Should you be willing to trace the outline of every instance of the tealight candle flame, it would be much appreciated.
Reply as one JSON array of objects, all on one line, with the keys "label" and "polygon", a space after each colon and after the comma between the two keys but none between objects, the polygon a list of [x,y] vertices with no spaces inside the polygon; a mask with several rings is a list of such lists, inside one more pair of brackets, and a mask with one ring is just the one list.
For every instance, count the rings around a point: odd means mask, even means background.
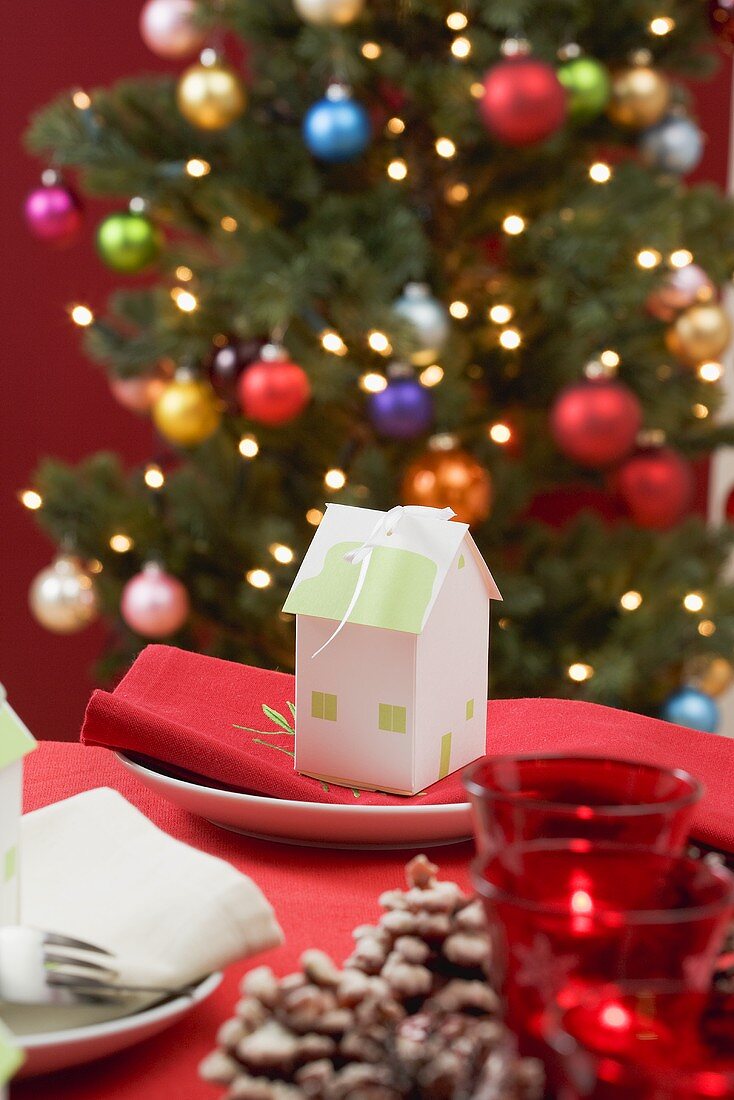
[{"label": "tealight candle flame", "polygon": [[587,915],[593,912],[594,907],[592,898],[589,893],[585,890],[578,889],[573,892],[571,896],[571,909],[574,914],[579,915]]}]

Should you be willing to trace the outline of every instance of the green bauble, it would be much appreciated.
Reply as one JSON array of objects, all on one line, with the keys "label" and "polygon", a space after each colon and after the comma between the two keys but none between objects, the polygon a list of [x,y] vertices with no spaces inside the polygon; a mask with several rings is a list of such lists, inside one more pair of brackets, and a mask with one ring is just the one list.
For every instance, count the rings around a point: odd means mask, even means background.
[{"label": "green bauble", "polygon": [[594,58],[582,56],[570,60],[561,65],[557,71],[558,80],[567,89],[569,116],[575,122],[587,122],[598,116],[606,107],[611,91],[610,77],[605,66]]},{"label": "green bauble", "polygon": [[130,212],[120,212],[109,215],[99,225],[96,238],[98,252],[105,264],[113,270],[125,274],[135,274],[145,269],[156,260],[160,252],[162,243],[160,232],[145,214]]}]

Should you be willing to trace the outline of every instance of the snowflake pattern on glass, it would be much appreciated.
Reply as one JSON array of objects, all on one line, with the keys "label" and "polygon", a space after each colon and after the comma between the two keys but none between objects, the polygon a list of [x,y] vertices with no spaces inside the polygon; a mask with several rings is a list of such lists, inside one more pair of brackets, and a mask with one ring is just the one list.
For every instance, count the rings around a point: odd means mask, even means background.
[{"label": "snowflake pattern on glass", "polygon": [[512,947],[512,954],[520,964],[515,977],[518,986],[535,989],[544,1004],[551,1004],[557,994],[579,963],[578,955],[557,955],[549,938],[541,933],[536,933],[530,946],[523,944],[517,944]]}]

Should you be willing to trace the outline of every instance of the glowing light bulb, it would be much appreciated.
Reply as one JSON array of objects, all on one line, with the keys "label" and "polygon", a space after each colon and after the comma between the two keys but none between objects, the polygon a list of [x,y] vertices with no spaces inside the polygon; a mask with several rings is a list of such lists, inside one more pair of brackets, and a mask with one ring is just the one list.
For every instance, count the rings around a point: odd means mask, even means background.
[{"label": "glowing light bulb", "polygon": [[382,49],[380,45],[373,41],[369,41],[362,44],[361,51],[362,55],[367,59],[374,60],[380,57],[382,53]]},{"label": "glowing light bulb", "polygon": [[619,1004],[608,1004],[603,1007],[599,1015],[599,1019],[604,1026],[616,1030],[625,1030],[630,1027],[633,1021],[632,1014],[623,1006]]},{"label": "glowing light bulb", "polygon": [[359,383],[360,387],[364,392],[371,393],[378,393],[383,391],[387,386],[387,379],[381,374],[374,372],[369,372],[361,376]]},{"label": "glowing light bulb", "polygon": [[79,327],[87,327],[94,322],[94,315],[91,309],[85,305],[77,304],[72,307],[70,311],[71,320]]},{"label": "glowing light bulb", "polygon": [[175,287],[171,292],[173,298],[178,309],[186,313],[194,312],[198,307],[198,299],[194,294],[179,287]]},{"label": "glowing light bulb", "polygon": [[386,125],[387,130],[394,135],[398,135],[403,133],[405,129],[405,121],[399,117],[395,116],[389,119]]},{"label": "glowing light bulb", "polygon": [[669,257],[669,262],[673,267],[678,268],[686,267],[693,262],[693,254],[687,249],[678,249],[671,253]]},{"label": "glowing light bulb", "polygon": [[445,159],[449,159],[455,156],[457,151],[455,143],[450,138],[444,137],[439,137],[435,143],[435,148],[438,155]]},{"label": "glowing light bulb", "polygon": [[600,355],[600,362],[606,367],[611,368],[615,368],[619,366],[621,360],[619,354],[612,349],[605,349]]},{"label": "glowing light bulb", "polygon": [[706,419],[709,415],[710,410],[705,404],[699,403],[694,403],[691,410],[694,417],[698,419]]},{"label": "glowing light bulb", "polygon": [[240,440],[238,446],[239,453],[244,457],[250,459],[255,457],[259,452],[259,445],[255,437],[251,435],[245,435]]},{"label": "glowing light bulb", "polygon": [[502,347],[508,350],[515,350],[521,345],[522,341],[520,333],[515,328],[507,328],[500,333],[499,340]]},{"label": "glowing light bulb", "polygon": [[152,464],[146,467],[144,474],[144,483],[150,488],[156,490],[161,488],[165,482],[165,475],[159,466]]},{"label": "glowing light bulb", "polygon": [[461,300],[455,300],[449,304],[449,312],[452,317],[459,320],[467,318],[470,311],[467,303]]},{"label": "glowing light bulb", "polygon": [[502,223],[502,228],[506,234],[513,236],[521,234],[525,230],[526,226],[525,220],[522,216],[515,214],[510,214],[505,217]]},{"label": "glowing light bulb", "polygon": [[401,181],[407,177],[408,173],[408,167],[406,162],[401,158],[396,158],[389,162],[386,170],[389,177],[396,181]]},{"label": "glowing light bulb", "polygon": [[290,564],[294,559],[295,555],[293,549],[284,544],[274,543],[270,545],[269,550],[274,559],[280,564]]},{"label": "glowing light bulb", "polygon": [[388,338],[385,333],[377,330],[372,330],[368,335],[368,344],[371,349],[379,354],[386,355],[391,353],[392,347]]},{"label": "glowing light bulb", "polygon": [[504,304],[498,304],[490,307],[488,314],[489,319],[493,322],[501,325],[506,324],[511,320],[514,311],[511,306]]},{"label": "glowing light bulb", "polygon": [[234,217],[228,215],[221,217],[220,224],[221,228],[226,232],[230,232],[231,233],[236,231],[238,227],[238,222]]},{"label": "glowing light bulb", "polygon": [[446,188],[445,194],[446,200],[453,204],[459,204],[465,202],[469,196],[469,187],[464,183],[455,183]]},{"label": "glowing light bulb", "polygon": [[177,267],[175,272],[176,278],[183,282],[191,281],[193,278],[193,271],[189,267],[182,265]]},{"label": "glowing light bulb", "polygon": [[473,98],[478,99],[483,97],[485,89],[483,82],[476,81],[471,84],[470,89],[470,93]]},{"label": "glowing light bulb", "polygon": [[41,508],[43,503],[42,497],[37,491],[30,489],[26,489],[20,493],[20,501],[25,508],[35,511]]},{"label": "glowing light bulb", "polygon": [[613,174],[611,166],[607,162],[597,161],[592,164],[589,168],[589,176],[592,181],[596,183],[605,183],[609,182]]},{"label": "glowing light bulb", "polygon": [[318,526],[323,518],[323,512],[317,508],[310,508],[306,514],[306,521],[313,526]]},{"label": "glowing light bulb", "polygon": [[446,18],[446,23],[449,29],[456,31],[463,30],[468,24],[468,18],[463,12],[455,11],[448,14]]},{"label": "glowing light bulb", "polygon": [[122,533],[116,533],[111,536],[109,540],[109,545],[112,550],[117,553],[125,553],[132,549],[134,542],[130,537]]},{"label": "glowing light bulb", "polygon": [[656,36],[662,37],[670,33],[675,27],[675,20],[668,16],[660,16],[652,19],[649,24],[649,31]]},{"label": "glowing light bulb", "polygon": [[75,107],[80,110],[86,110],[90,108],[92,102],[90,97],[83,89],[77,89],[72,96],[72,102]]},{"label": "glowing light bulb", "polygon": [[619,601],[620,605],[624,610],[631,611],[638,609],[641,605],[643,601],[643,596],[638,590],[629,590],[622,595]]},{"label": "glowing light bulb", "polygon": [[253,587],[259,589],[263,589],[269,586],[272,582],[272,578],[270,574],[267,570],[260,568],[254,568],[246,572],[246,581]]},{"label": "glowing light bulb", "polygon": [[324,331],[321,336],[321,344],[325,350],[335,355],[342,356],[347,354],[348,348],[338,333],[334,331]]},{"label": "glowing light bulb", "polygon": [[700,621],[697,628],[699,634],[705,637],[710,637],[716,632],[716,625],[711,619],[705,619]]},{"label": "glowing light bulb", "polygon": [[694,613],[700,612],[703,608],[705,603],[703,596],[697,592],[690,592],[683,598],[683,607],[688,611]]},{"label": "glowing light bulb", "polygon": [[193,178],[201,178],[209,174],[211,170],[211,166],[208,161],[201,158],[196,157],[188,160],[185,167],[187,174]]},{"label": "glowing light bulb", "polygon": [[636,261],[639,267],[646,269],[653,269],[660,263],[662,258],[660,253],[656,249],[647,248],[639,251],[636,257]]},{"label": "glowing light bulb", "polygon": [[697,374],[700,379],[705,382],[714,383],[720,380],[723,374],[723,367],[721,363],[714,361],[709,361],[700,364],[697,368]]},{"label": "glowing light bulb", "polygon": [[489,426],[488,432],[489,438],[495,443],[499,445],[504,445],[511,441],[512,436],[512,432],[510,428],[506,423],[501,422],[497,422]]},{"label": "glowing light bulb", "polygon": [[588,664],[581,662],[575,662],[568,667],[567,672],[568,677],[573,681],[579,683],[585,682],[593,676],[594,672],[593,668]]},{"label": "glowing light bulb", "polygon": [[419,376],[419,380],[422,385],[426,387],[431,388],[439,384],[442,380],[444,376],[444,370],[439,364],[434,364],[428,366],[422,370]]},{"label": "glowing light bulb", "polygon": [[324,482],[326,487],[334,491],[338,491],[345,486],[347,479],[345,472],[341,469],[337,468],[332,468],[325,473],[324,478]]},{"label": "glowing light bulb", "polygon": [[472,48],[470,40],[464,36],[458,36],[453,41],[451,45],[451,52],[454,57],[460,60],[463,60],[470,56]]},{"label": "glowing light bulb", "polygon": [[592,898],[588,891],[582,889],[578,889],[573,891],[570,902],[572,912],[578,915],[587,915],[593,912],[594,907]]}]

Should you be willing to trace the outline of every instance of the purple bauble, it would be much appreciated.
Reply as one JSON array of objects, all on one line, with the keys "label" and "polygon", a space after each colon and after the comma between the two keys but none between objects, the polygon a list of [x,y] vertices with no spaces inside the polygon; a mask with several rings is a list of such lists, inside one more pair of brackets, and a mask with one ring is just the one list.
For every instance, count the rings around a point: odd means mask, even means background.
[{"label": "purple bauble", "polygon": [[715,288],[708,275],[698,264],[691,263],[672,271],[661,285],[651,292],[646,303],[648,311],[657,318],[668,322],[674,320],[678,312],[698,302],[712,300],[715,295]]},{"label": "purple bauble", "polygon": [[130,628],[145,637],[157,639],[167,637],[181,628],[188,617],[190,606],[187,590],[179,580],[167,573],[156,563],[145,564],[142,571],[130,579],[124,587],[121,600],[121,615]]},{"label": "purple bauble", "polygon": [[380,434],[397,439],[405,439],[412,438],[427,431],[432,424],[434,411],[432,398],[428,392],[414,377],[391,379],[384,390],[371,396],[369,404],[369,416],[375,428]]},{"label": "purple bauble", "polygon": [[80,203],[72,191],[61,182],[57,181],[33,189],[27,197],[24,206],[25,218],[31,232],[39,239],[63,246],[69,244],[76,238],[82,223],[82,212]]},{"label": "purple bauble", "polygon": [[196,24],[196,16],[197,6],[193,0],[148,0],[140,14],[140,32],[144,42],[152,52],[161,57],[169,59],[179,59],[188,57],[201,49],[206,40],[206,31]]},{"label": "purple bauble", "polygon": [[219,397],[227,402],[237,404],[237,383],[244,369],[258,358],[263,342],[251,339],[239,341],[234,339],[214,350],[209,365],[209,378],[213,388]]}]

